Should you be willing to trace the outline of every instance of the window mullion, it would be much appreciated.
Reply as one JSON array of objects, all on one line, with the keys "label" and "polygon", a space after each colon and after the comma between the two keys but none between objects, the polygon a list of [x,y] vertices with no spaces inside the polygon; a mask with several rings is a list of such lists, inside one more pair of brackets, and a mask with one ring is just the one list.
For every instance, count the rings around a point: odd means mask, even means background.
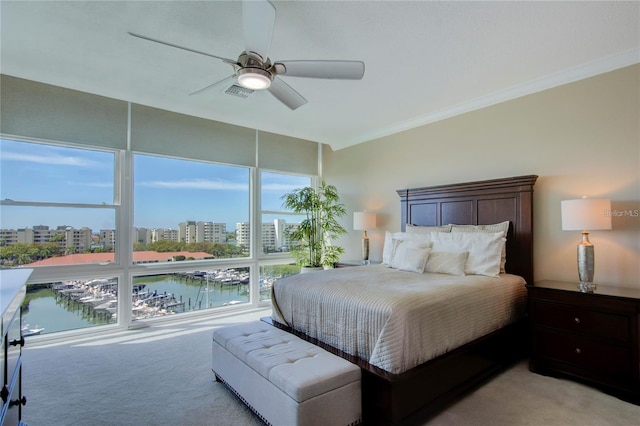
[{"label": "window mullion", "polygon": [[250,191],[251,197],[250,222],[251,236],[250,251],[253,261],[251,270],[250,289],[250,300],[253,305],[257,304],[260,300],[259,285],[260,275],[259,260],[261,249],[261,216],[260,212],[261,204],[261,185],[258,171],[254,168],[251,168],[250,177]]},{"label": "window mullion", "polygon": [[130,149],[118,152],[116,164],[116,174],[118,181],[114,196],[117,206],[116,210],[117,224],[117,254],[122,270],[123,279],[119,282],[118,301],[118,324],[123,327],[130,327],[132,320],[131,304],[133,289],[131,270],[133,255],[133,177],[133,155]]}]

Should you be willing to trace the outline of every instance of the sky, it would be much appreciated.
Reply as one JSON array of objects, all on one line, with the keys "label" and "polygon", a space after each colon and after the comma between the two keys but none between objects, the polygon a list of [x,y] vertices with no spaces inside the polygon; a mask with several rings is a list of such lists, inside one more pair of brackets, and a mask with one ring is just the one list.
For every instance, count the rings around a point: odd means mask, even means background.
[{"label": "sky", "polygon": [[[2,206],[0,214],[0,228],[13,229],[43,225],[53,228],[64,225],[80,228],[86,226],[96,232],[102,229],[115,229],[115,216],[112,209],[98,208],[114,203],[114,175],[115,157],[112,152],[94,151],[40,144],[18,142],[0,138],[0,200],[94,204],[99,207],[81,208]],[[250,168],[135,154],[134,159],[134,226],[141,228],[166,228],[177,229],[179,223],[189,220],[227,223],[227,231],[233,232],[236,222],[248,222],[250,205],[249,192]],[[309,185],[311,179],[300,176],[262,172],[262,209],[267,210],[281,210],[282,195],[293,189]]]}]

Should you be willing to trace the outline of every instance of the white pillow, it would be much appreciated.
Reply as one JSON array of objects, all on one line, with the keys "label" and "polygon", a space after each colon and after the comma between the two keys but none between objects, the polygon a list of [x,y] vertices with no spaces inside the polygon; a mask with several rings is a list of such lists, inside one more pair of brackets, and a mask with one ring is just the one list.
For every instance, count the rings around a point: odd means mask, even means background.
[{"label": "white pillow", "polygon": [[394,253],[391,267],[399,270],[419,273],[423,273],[429,255],[430,249],[426,244],[408,240],[394,240],[396,241]]},{"label": "white pillow", "polygon": [[465,274],[465,265],[469,252],[451,252],[435,251],[431,250],[425,266],[425,272],[430,272],[464,276]]},{"label": "white pillow", "polygon": [[431,245],[430,235],[422,234],[413,234],[402,232],[391,233],[388,230],[385,234],[385,239],[383,247],[382,263],[388,266],[392,266],[396,245],[395,241],[414,240],[427,246]]},{"label": "white pillow", "polygon": [[[490,233],[503,232],[503,237],[507,237],[510,221],[506,221],[499,223],[495,224],[481,225],[459,225],[453,224],[450,232],[481,232]],[[506,243],[502,251],[501,256],[500,273],[504,273],[506,264]]]},{"label": "white pillow", "polygon": [[382,263],[389,266],[391,265],[394,247],[393,239],[399,240],[412,238],[408,234],[401,232],[392,233],[386,230],[385,235],[385,239],[383,247],[382,259]]},{"label": "white pillow", "polygon": [[406,224],[406,232],[412,234],[425,234],[430,235],[431,232],[450,232],[452,228],[451,224],[447,225],[437,226],[421,226],[410,224]]},{"label": "white pillow", "polygon": [[465,273],[470,274],[497,277],[500,272],[500,268],[501,254],[506,240],[503,236],[502,232],[491,233],[479,232],[453,232],[449,233],[433,232],[431,238],[433,243],[432,247],[434,251],[468,251],[469,253],[465,266]]}]

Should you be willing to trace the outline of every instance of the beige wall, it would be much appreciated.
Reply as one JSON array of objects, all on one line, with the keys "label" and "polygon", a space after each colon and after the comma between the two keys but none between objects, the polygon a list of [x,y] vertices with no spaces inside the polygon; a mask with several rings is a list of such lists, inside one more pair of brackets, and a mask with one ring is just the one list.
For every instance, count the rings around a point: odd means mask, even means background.
[{"label": "beige wall", "polygon": [[[577,280],[576,245],[580,239],[579,231],[561,231],[560,201],[583,196],[611,198],[612,210],[632,214],[612,218],[612,231],[593,231],[590,236],[596,252],[595,281],[622,287],[640,287],[640,125],[640,64],[618,70],[362,144],[334,152],[324,147],[324,177],[338,188],[349,213],[343,224],[352,229],[352,212],[366,209],[378,213],[378,229],[370,232],[373,259],[380,259],[385,230],[396,231],[400,229],[400,207],[396,189],[533,174],[539,176],[534,192],[534,279],[558,279],[573,281]],[[357,259],[360,255],[360,231],[351,231],[340,243],[346,248],[345,259]]]}]

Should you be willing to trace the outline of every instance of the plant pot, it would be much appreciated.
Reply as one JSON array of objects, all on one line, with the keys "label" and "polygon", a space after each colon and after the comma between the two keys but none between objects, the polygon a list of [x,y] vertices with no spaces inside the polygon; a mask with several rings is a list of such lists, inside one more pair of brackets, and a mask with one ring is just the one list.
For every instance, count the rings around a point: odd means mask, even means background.
[{"label": "plant pot", "polygon": [[300,273],[309,273],[323,270],[324,268],[321,266],[316,267],[308,266],[302,266],[301,269]]}]

